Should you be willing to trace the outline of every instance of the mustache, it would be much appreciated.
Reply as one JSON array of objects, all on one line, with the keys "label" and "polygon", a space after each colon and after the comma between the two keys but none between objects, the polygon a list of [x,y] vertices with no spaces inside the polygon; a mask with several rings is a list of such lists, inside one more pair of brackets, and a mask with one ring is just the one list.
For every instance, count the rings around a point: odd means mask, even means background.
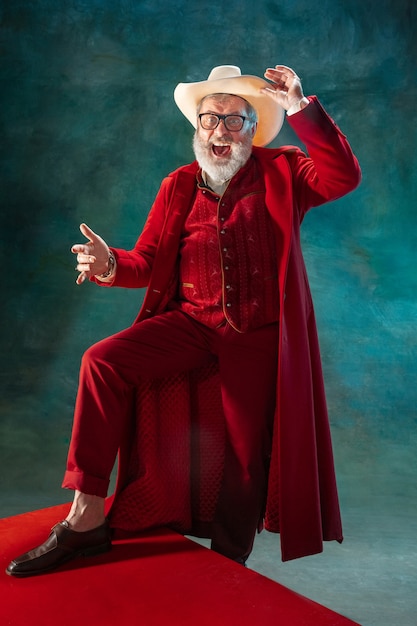
[{"label": "mustache", "polygon": [[[232,140],[225,134],[215,139],[211,137],[207,141],[203,141],[196,131],[193,138],[193,147],[195,156],[198,163],[202,170],[206,172],[213,180],[220,182],[224,182],[232,178],[237,171],[246,163],[250,156],[252,149],[252,142],[250,137],[238,142]],[[212,151],[212,145],[215,143],[223,143],[230,145],[230,151],[226,163],[218,163],[214,158]]]},{"label": "mustache", "polygon": [[232,136],[224,135],[220,137],[211,138],[206,141],[200,139],[200,144],[207,148],[211,148],[213,145],[222,143],[239,147],[243,145],[243,141],[235,141]]}]

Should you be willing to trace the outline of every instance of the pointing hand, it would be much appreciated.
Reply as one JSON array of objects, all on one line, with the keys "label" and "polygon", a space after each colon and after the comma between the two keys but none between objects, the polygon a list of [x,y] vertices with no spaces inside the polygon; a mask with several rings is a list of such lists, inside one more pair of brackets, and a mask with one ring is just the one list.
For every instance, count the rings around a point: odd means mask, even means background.
[{"label": "pointing hand", "polygon": [[108,246],[105,241],[85,224],[80,224],[80,231],[89,241],[83,244],[74,244],[70,250],[77,255],[77,263],[76,270],[80,272],[75,283],[79,285],[92,276],[97,276],[105,273],[108,269],[108,263],[110,251]]}]

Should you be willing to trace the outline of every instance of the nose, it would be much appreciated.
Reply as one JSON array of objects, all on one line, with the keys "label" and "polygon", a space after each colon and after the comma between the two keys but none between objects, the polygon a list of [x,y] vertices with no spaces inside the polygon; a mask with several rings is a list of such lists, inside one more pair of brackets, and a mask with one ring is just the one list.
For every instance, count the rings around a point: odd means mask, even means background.
[{"label": "nose", "polygon": [[229,132],[225,124],[225,120],[224,119],[220,119],[218,124],[214,130],[213,131],[216,135],[217,136],[223,136],[223,134],[228,133],[230,133]]},{"label": "nose", "polygon": [[219,123],[216,128],[219,128],[221,124],[223,125],[226,130],[225,119],[221,118],[219,119]]}]

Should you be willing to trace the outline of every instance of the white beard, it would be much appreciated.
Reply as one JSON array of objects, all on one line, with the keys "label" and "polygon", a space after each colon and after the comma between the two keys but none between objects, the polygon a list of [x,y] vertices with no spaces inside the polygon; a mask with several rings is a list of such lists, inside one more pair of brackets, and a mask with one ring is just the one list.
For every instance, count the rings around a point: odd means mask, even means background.
[{"label": "white beard", "polygon": [[216,183],[222,184],[231,179],[247,162],[252,152],[252,137],[248,135],[243,142],[231,143],[231,152],[227,160],[223,163],[218,162],[212,154],[212,141],[205,142],[201,139],[196,131],[193,140],[193,147],[197,162],[204,172]]}]

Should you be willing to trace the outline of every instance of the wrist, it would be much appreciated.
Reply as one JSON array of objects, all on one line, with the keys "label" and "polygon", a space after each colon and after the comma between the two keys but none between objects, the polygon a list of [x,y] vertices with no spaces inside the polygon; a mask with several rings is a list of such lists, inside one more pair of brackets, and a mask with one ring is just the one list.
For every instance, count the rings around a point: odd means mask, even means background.
[{"label": "wrist", "polygon": [[115,258],[112,252],[110,250],[109,252],[108,263],[108,267],[107,271],[97,276],[100,279],[104,278],[108,278],[113,274],[115,266]]},{"label": "wrist", "polygon": [[308,98],[304,96],[300,99],[296,101],[291,103],[290,107],[287,110],[287,115],[292,115],[300,111],[307,106],[308,106],[309,102]]}]

